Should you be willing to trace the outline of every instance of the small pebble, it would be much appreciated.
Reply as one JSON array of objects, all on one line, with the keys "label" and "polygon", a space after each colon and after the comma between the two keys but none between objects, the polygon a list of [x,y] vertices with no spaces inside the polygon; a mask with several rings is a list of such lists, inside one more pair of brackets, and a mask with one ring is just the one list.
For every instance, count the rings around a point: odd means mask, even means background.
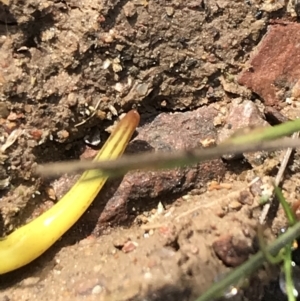
[{"label": "small pebble", "polygon": [[59,142],[64,142],[69,136],[69,132],[65,130],[60,130],[62,131],[57,132],[57,135]]},{"label": "small pebble", "polygon": [[69,106],[69,107],[73,107],[77,104],[78,100],[78,99],[75,93],[70,93],[67,98],[67,102]]},{"label": "small pebble", "polygon": [[40,280],[40,278],[38,277],[31,277],[27,278],[22,281],[22,285],[27,286],[31,286],[37,284]]},{"label": "small pebble", "polygon": [[100,285],[96,285],[92,290],[92,294],[100,294],[102,291],[102,287]]},{"label": "small pebble", "polygon": [[125,15],[125,16],[129,18],[134,16],[136,14],[136,10],[135,6],[133,2],[130,1],[126,3],[123,7]]},{"label": "small pebble", "polygon": [[172,7],[166,7],[166,12],[169,17],[173,16],[174,12],[174,8]]},{"label": "small pebble", "polygon": [[242,204],[237,201],[233,201],[227,206],[231,209],[234,210],[238,210],[242,208]]},{"label": "small pebble", "polygon": [[128,253],[131,252],[137,248],[138,244],[138,243],[133,241],[129,241],[127,242],[126,242],[122,248],[122,250],[124,253]]},{"label": "small pebble", "polygon": [[140,96],[146,96],[148,91],[148,84],[146,83],[142,83],[144,84],[139,84],[136,88],[136,90]]},{"label": "small pebble", "polygon": [[2,102],[0,102],[0,118],[6,118],[8,117],[10,112],[9,111],[6,103]]}]

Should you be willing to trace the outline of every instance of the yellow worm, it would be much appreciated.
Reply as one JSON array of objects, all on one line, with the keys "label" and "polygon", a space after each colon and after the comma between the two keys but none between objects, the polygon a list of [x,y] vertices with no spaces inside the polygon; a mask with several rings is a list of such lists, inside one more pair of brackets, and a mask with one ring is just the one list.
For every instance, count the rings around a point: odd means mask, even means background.
[{"label": "yellow worm", "polygon": [[[16,230],[12,234],[0,239],[0,275],[12,271],[29,263],[38,257],[54,244],[69,228],[73,226],[90,205],[108,178],[101,177],[101,173],[96,170],[91,170],[85,172],[65,196],[50,209],[32,221]],[[132,110],[121,120],[105,144],[96,156],[95,160],[104,160],[113,159],[121,155],[124,151],[133,133],[139,122],[140,117],[136,111]]]}]

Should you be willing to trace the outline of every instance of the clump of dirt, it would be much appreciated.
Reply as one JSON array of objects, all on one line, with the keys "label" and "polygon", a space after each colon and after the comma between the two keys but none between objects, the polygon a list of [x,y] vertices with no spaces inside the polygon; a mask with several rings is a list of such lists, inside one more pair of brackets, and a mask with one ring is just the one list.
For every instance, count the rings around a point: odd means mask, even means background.
[{"label": "clump of dirt", "polygon": [[[0,185],[1,190],[0,213],[0,233],[4,235],[38,215],[56,202],[59,191],[52,190],[50,180],[41,179],[34,174],[35,164],[78,158],[84,153],[95,153],[85,143],[87,136],[93,137],[96,132],[100,147],[107,137],[109,128],[122,113],[134,108],[140,112],[142,119],[137,138],[132,142],[129,151],[134,152],[157,149],[171,150],[198,146],[209,139],[216,142],[223,127],[232,108],[252,101],[261,121],[263,103],[250,90],[237,84],[236,77],[245,67],[250,53],[265,33],[270,18],[285,16],[285,5],[266,4],[262,1],[182,1],[178,0],[160,1],[132,0],[36,1],[1,0],[0,7],[0,119],[1,154]],[[240,264],[258,250],[255,241],[257,218],[259,210],[257,195],[249,185],[255,176],[274,175],[278,164],[273,161],[259,167],[250,166],[256,158],[247,157],[248,161],[225,162],[220,159],[191,168],[155,173],[128,174],[124,179],[109,183],[83,218],[52,248],[36,261],[22,269],[0,277],[2,300],[46,300],[50,299],[63,300],[192,300],[233,267]],[[261,271],[245,291],[245,295],[260,300],[264,284],[271,276],[265,271]],[[297,168],[295,164],[284,187],[287,198],[292,201],[297,200]],[[272,226],[277,231],[285,222],[282,213]],[[72,180],[67,177],[58,179],[63,186]]]}]

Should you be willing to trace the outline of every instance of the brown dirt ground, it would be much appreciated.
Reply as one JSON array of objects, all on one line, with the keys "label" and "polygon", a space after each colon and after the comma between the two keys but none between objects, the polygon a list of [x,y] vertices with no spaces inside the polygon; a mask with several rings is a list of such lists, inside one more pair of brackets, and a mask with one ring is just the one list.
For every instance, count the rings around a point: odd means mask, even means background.
[{"label": "brown dirt ground", "polygon": [[[9,185],[0,191],[0,234],[4,236],[53,204],[47,189],[51,183],[35,177],[32,171],[36,163],[78,158],[87,149],[83,138],[97,128],[103,141],[108,136],[106,131],[123,112],[136,108],[142,116],[142,125],[146,125],[163,112],[187,112],[211,105],[225,114],[216,128],[216,132],[220,131],[232,101],[250,99],[259,104],[258,97],[245,88],[233,83],[235,78],[245,66],[251,52],[261,39],[266,31],[269,20],[289,15],[281,1],[272,1],[276,8],[262,10],[265,1],[212,0],[186,1],[177,0],[161,1],[148,0],[46,1],[29,0],[25,2],[12,0],[0,3],[0,98],[1,145],[14,130],[18,130],[16,140],[1,156],[1,187],[9,176]],[[257,221],[260,210],[254,197],[248,203],[249,189],[248,185],[255,175],[267,170],[273,176],[274,170],[265,166],[254,169],[242,160],[223,165],[226,169],[219,179],[216,174],[200,187],[193,186],[147,201],[146,197],[133,217],[122,222],[106,224],[99,230],[95,224],[87,222],[89,213],[44,255],[31,264],[19,270],[0,277],[0,300],[193,300],[209,287],[215,279],[241,263],[257,250],[254,240]],[[265,269],[253,277],[252,284],[238,297],[244,300],[262,300],[264,287],[271,277],[269,269]],[[297,200],[299,179],[296,162],[283,186],[287,198],[292,202]],[[280,213],[272,223],[273,234],[285,223]],[[221,181],[223,188],[211,180]]]}]

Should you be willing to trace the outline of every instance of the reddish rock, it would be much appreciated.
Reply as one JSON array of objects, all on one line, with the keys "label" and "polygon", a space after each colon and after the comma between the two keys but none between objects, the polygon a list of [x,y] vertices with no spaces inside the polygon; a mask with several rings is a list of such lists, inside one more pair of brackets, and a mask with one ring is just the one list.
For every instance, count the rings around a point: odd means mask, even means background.
[{"label": "reddish rock", "polygon": [[138,243],[133,241],[127,241],[122,248],[122,250],[124,253],[128,253],[133,251],[134,250],[138,247]]},{"label": "reddish rock", "polygon": [[[144,171],[128,173],[122,180],[115,180],[106,185],[89,211],[89,222],[98,218],[98,227],[102,228],[104,225],[123,221],[130,217],[134,217],[136,213],[145,211],[157,206],[158,200],[166,203],[176,199],[180,195],[191,189],[206,186],[207,182],[216,179],[221,179],[225,172],[225,168],[223,162],[217,159],[190,167],[173,169],[162,171]],[[218,113],[216,109],[211,106],[207,106],[191,112],[169,114],[165,113],[159,115],[151,122],[141,126],[138,130],[138,134],[128,147],[127,153],[134,153],[151,150],[154,151],[158,150],[169,152],[174,150],[201,147],[200,141],[207,139],[217,139],[216,131],[213,122]]]},{"label": "reddish rock", "polygon": [[264,119],[257,106],[251,101],[248,100],[241,103],[233,102],[228,115],[225,126],[223,127],[218,136],[218,141],[223,142],[238,131],[238,130],[245,129],[252,127],[257,127],[270,126]]},{"label": "reddish rock", "polygon": [[[170,203],[191,189],[206,187],[208,182],[218,179],[222,179],[226,169],[221,159],[217,159],[190,167],[159,171],[140,171],[128,173],[123,179],[117,179],[109,180],[82,219],[80,230],[83,236],[92,232],[97,235],[105,228],[110,225],[114,225],[133,220],[139,213],[156,208],[160,200],[163,204]],[[135,154],[145,151],[155,150],[170,152],[174,150],[202,147],[202,141],[217,141],[217,132],[214,125],[214,120],[219,112],[212,106],[206,106],[191,112],[169,114],[165,113],[161,114],[144,124],[137,130],[138,134],[127,148],[127,153]],[[67,175],[51,183],[58,200],[74,184],[78,176]],[[74,231],[78,231],[75,224]]]},{"label": "reddish rock", "polygon": [[300,77],[300,47],[299,49],[300,41],[300,24],[296,23],[288,23],[284,24],[276,24],[268,27],[268,31],[253,54],[248,64],[248,68],[242,72],[238,80],[239,83],[246,86],[262,97],[267,105],[276,105],[281,102],[285,101],[287,97],[297,97],[298,93],[297,82]]},{"label": "reddish rock", "polygon": [[234,267],[238,266],[247,260],[251,252],[252,253],[253,252],[252,248],[248,246],[247,242],[242,240],[236,239],[230,235],[223,235],[215,241],[212,245],[214,251],[218,257],[225,265],[230,267]]},{"label": "reddish rock", "polygon": [[[226,121],[226,125],[222,129],[219,134],[218,139],[219,142],[223,142],[231,136],[241,130],[247,129],[255,127],[265,127],[270,125],[264,120],[262,115],[257,106],[251,101],[245,101],[241,103],[233,103]],[[266,156],[266,152],[256,152],[252,153],[245,153],[244,156],[252,166],[256,166],[262,164]],[[224,155],[223,158],[229,160],[238,158],[241,156],[234,155],[228,154],[230,155]]]}]

